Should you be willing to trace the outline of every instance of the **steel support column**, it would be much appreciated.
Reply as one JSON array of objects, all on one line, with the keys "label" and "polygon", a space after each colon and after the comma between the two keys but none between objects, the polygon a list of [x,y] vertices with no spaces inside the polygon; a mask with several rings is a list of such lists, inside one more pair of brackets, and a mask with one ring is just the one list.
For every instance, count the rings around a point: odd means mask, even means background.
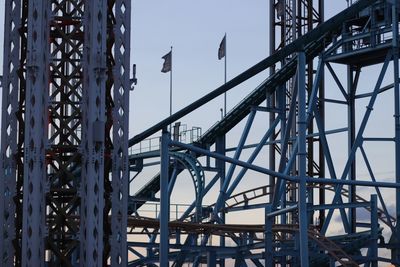
[{"label": "steel support column", "polygon": [[83,153],[82,160],[81,189],[82,187],[81,201],[80,238],[81,242],[80,253],[80,266],[103,266],[103,250],[104,246],[103,242],[104,178],[104,161],[105,123],[106,63],[107,11],[106,0],[91,0],[85,2],[84,33],[85,38],[83,60],[83,71],[84,75],[83,92],[82,121],[82,141],[81,145]]},{"label": "steel support column", "polygon": [[[321,71],[321,79],[319,85],[319,100],[316,108],[320,117],[320,121],[321,123],[319,131],[321,133],[325,133],[325,105],[324,101],[325,95],[325,69],[324,71],[325,65],[322,58],[322,64],[319,70],[316,71]],[[321,137],[319,137],[318,146],[319,156],[318,160],[319,168],[319,178],[322,178],[326,176],[325,165],[326,167],[324,155],[326,152],[324,149],[324,145],[322,144]],[[324,185],[321,184],[319,191],[319,205],[325,205],[325,192]],[[325,220],[325,210],[320,210],[318,218],[318,226],[320,230]],[[320,5],[324,2],[320,0]],[[323,13],[321,13],[322,19],[323,21]]]},{"label": "steel support column", "polygon": [[207,266],[210,267],[214,267],[218,266],[216,264],[216,252],[214,251],[208,251],[207,254]]},{"label": "steel support column", "polygon": [[[356,132],[355,127],[355,119],[356,113],[355,108],[355,100],[356,88],[354,84],[354,66],[347,66],[347,79],[348,83],[347,88],[347,92],[348,100],[347,98],[348,106],[347,112],[348,134],[348,156],[351,152],[354,144]],[[350,233],[355,233],[356,229],[356,209],[349,209],[348,218],[350,229],[349,228]],[[354,157],[354,161],[351,163],[350,168],[348,175],[349,180],[356,180],[356,160]],[[356,186],[349,186],[349,197],[348,202],[351,203],[355,202],[356,190]]]},{"label": "steel support column", "polygon": [[24,209],[23,217],[22,232],[22,266],[44,266],[45,240],[46,231],[45,222],[45,207],[46,175],[45,152],[47,145],[48,113],[47,107],[48,93],[48,54],[42,51],[48,51],[48,40],[49,36],[48,17],[47,17],[49,5],[47,1],[29,1],[28,26],[27,67],[27,82],[26,95],[28,104],[26,106],[25,143],[24,166],[23,209]]},{"label": "steel support column", "polygon": [[[223,188],[226,176],[226,165],[225,161],[219,160],[217,158],[216,163],[216,168],[218,169],[218,173],[220,182],[220,191]],[[216,153],[218,153],[225,156],[226,154],[225,149],[226,151],[226,136],[224,135],[217,138],[215,146],[216,148]],[[223,210],[219,215],[220,218],[222,223],[225,223],[225,214]],[[221,235],[220,240],[220,245],[221,247],[225,247],[225,237]],[[219,265],[220,267],[224,267],[225,265],[225,260],[226,259],[222,258],[219,261]]]},{"label": "steel support column", "polygon": [[[271,0],[269,2],[269,28],[270,32],[269,37],[269,55],[272,55],[275,51],[275,45],[276,40],[275,33],[275,1]],[[269,169],[275,171],[276,167],[276,157],[275,144],[271,143],[273,144],[269,145]],[[275,93],[267,97],[267,107],[275,108],[276,95]],[[269,115],[269,125],[271,125],[275,119],[275,115],[272,111]],[[275,181],[275,177],[271,176],[269,178],[269,183],[271,186],[271,188],[274,188]],[[270,76],[275,72],[275,65],[270,67]],[[270,141],[273,142],[275,139],[275,133],[270,137]],[[272,202],[272,193],[270,196],[270,202]],[[266,95],[268,89],[266,87]]]},{"label": "steel support column", "polygon": [[[395,175],[396,183],[400,183],[400,96],[399,73],[400,75],[399,66],[399,43],[398,10],[398,5],[396,1],[392,8],[392,16],[393,38],[392,42],[393,52],[394,88],[394,109],[395,131]],[[395,262],[400,262],[400,247],[399,249],[400,240],[400,189],[396,189],[396,228],[393,234],[392,239],[394,242],[395,248],[392,249],[392,257]]]},{"label": "steel support column", "polygon": [[131,1],[127,0],[115,0],[114,6],[110,6],[109,0],[108,12],[114,12],[115,24],[109,25],[112,29],[112,33],[109,39],[114,38],[114,50],[109,52],[113,53],[114,57],[113,76],[113,89],[112,132],[113,145],[112,148],[112,175],[111,220],[111,238],[110,242],[111,248],[111,266],[127,266],[127,245],[126,241],[127,235],[127,210],[129,182],[128,142],[129,132],[129,94],[131,86],[130,83],[130,30],[131,8]]},{"label": "steel support column", "polygon": [[379,232],[378,218],[377,199],[377,195],[371,195],[371,202],[370,206],[371,218],[371,242],[370,249],[371,251],[370,256],[372,259],[371,263],[371,267],[378,267],[378,241],[379,235],[378,230]]},{"label": "steel support column", "polygon": [[160,222],[160,230],[159,261],[161,267],[165,267],[169,266],[168,256],[169,252],[169,231],[168,227],[169,219],[169,196],[168,191],[169,169],[169,150],[170,134],[165,130],[163,130],[161,140],[161,144],[160,155],[161,153],[160,166],[161,169],[160,174],[160,209],[161,209],[159,218]]},{"label": "steel support column", "polygon": [[299,187],[299,219],[300,241],[300,256],[301,266],[305,267],[309,266],[308,251],[308,235],[307,231],[308,227],[307,202],[307,184],[306,182],[307,170],[306,133],[307,126],[306,115],[306,98],[305,69],[306,64],[304,52],[299,52],[298,57],[298,119],[297,123],[298,127],[298,150],[299,180],[300,178]]},{"label": "steel support column", "polygon": [[273,238],[272,227],[274,218],[268,215],[271,213],[272,209],[270,204],[267,204],[266,208],[265,209],[265,232],[264,236],[265,248],[264,256],[265,260],[265,267],[272,267],[274,266],[273,251]]},{"label": "steel support column", "polygon": [[14,239],[18,238],[16,232],[19,232],[17,224],[17,220],[21,217],[21,209],[17,212],[18,195],[16,182],[17,178],[18,162],[18,158],[22,155],[18,155],[18,140],[19,136],[18,132],[19,94],[19,81],[18,72],[20,68],[20,57],[21,37],[19,31],[21,28],[21,16],[22,0],[15,0],[13,1],[6,1],[4,8],[5,8],[4,34],[3,75],[1,82],[2,92],[1,149],[0,170],[2,174],[0,181],[0,266],[18,266],[19,260],[17,256],[19,248],[19,242]]}]

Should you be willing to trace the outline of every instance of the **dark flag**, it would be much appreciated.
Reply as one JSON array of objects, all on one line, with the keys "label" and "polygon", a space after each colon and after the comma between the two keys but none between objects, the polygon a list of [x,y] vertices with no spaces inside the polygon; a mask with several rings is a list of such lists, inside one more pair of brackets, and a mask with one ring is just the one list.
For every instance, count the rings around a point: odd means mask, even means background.
[{"label": "dark flag", "polygon": [[226,35],[225,35],[222,40],[219,46],[218,53],[218,58],[219,60],[225,57],[226,51]]},{"label": "dark flag", "polygon": [[170,52],[163,56],[162,59],[164,59],[163,67],[162,68],[161,72],[166,73],[170,71],[171,71],[172,65],[172,51],[170,51]]}]

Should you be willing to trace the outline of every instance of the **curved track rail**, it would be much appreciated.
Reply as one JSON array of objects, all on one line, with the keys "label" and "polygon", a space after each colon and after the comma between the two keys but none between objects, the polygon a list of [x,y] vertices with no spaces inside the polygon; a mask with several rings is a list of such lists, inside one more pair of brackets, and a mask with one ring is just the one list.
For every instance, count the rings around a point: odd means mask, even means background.
[{"label": "curved track rail", "polygon": [[[180,230],[181,233],[186,234],[192,233],[199,234],[210,234],[223,236],[229,234],[241,233],[245,232],[252,233],[264,233],[265,231],[264,225],[248,225],[240,224],[236,225],[232,224],[205,224],[174,221],[169,222],[169,228],[171,231]],[[308,236],[319,248],[321,252],[327,254],[338,262],[344,266],[360,266],[346,252],[340,245],[325,236],[321,234],[315,229],[310,228],[308,231]],[[128,222],[128,226],[134,228],[142,228],[159,229],[159,221],[154,219],[133,217],[129,217]],[[289,234],[297,232],[299,230],[297,225],[273,225],[272,230],[277,240],[283,234]]]},{"label": "curved track rail", "polygon": [[[270,186],[263,186],[245,191],[233,195],[225,201],[226,205],[225,206],[225,211],[227,212],[238,207],[242,207],[248,205],[249,202],[270,195]],[[378,208],[378,219],[385,224],[389,226],[393,225],[396,221],[394,217],[390,215],[387,217],[385,212],[382,208]],[[322,188],[329,191],[335,192],[335,187],[331,185],[327,185]],[[357,202],[364,203],[368,202],[366,199],[358,195],[356,195]],[[341,191],[342,196],[348,197],[348,190],[343,187]],[[317,189],[322,187],[319,185],[314,185],[313,188]],[[369,206],[364,208],[370,212]],[[209,206],[212,207],[213,205]]]}]

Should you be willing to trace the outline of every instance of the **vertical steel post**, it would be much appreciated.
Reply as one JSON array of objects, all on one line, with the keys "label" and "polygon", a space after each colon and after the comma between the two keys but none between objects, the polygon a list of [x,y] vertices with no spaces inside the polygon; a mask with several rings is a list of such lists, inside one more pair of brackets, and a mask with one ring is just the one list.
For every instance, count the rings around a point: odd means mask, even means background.
[{"label": "vertical steel post", "polygon": [[218,266],[216,264],[216,252],[214,251],[208,251],[207,254],[207,266],[210,267],[214,267]]},{"label": "vertical steel post", "polygon": [[25,142],[24,169],[23,205],[24,211],[23,215],[22,238],[22,266],[44,266],[45,241],[44,238],[46,233],[45,222],[46,167],[45,160],[45,150],[47,147],[48,111],[47,105],[48,89],[48,44],[49,32],[47,12],[48,12],[48,1],[39,0],[29,2],[28,25],[27,75],[27,81],[26,96],[28,104],[26,106]]},{"label": "vertical steel post", "polygon": [[159,258],[161,267],[165,267],[169,266],[168,258],[169,248],[169,231],[168,227],[169,219],[169,198],[168,191],[169,169],[169,148],[170,134],[164,128],[161,139],[161,144],[160,157],[161,155],[160,164],[160,207],[161,211],[160,212],[160,233]]},{"label": "vertical steel post", "polygon": [[[224,55],[224,82],[226,85],[227,81],[227,35],[225,32],[224,41],[224,50],[225,48]],[[225,92],[224,95],[224,117],[226,116],[227,112],[227,92]]]},{"label": "vertical steel post", "polygon": [[[319,92],[319,97],[320,101],[318,102],[318,106],[317,108],[319,112],[321,120],[321,127],[320,132],[325,132],[325,81],[324,68],[325,66],[323,61],[321,72],[321,78]],[[324,179],[325,175],[325,162],[323,145],[320,138],[318,143],[319,145],[318,151],[319,149],[319,177]],[[320,23],[324,22],[325,18],[324,5],[324,0],[318,0],[319,15],[320,19]],[[325,202],[325,192],[324,185],[320,184],[319,197],[319,204],[324,206]],[[321,228],[324,222],[325,218],[325,210],[319,210],[319,228]]]},{"label": "vertical steel post", "polygon": [[[291,24],[290,33],[292,35],[286,38],[286,44],[290,44],[292,42],[297,39],[298,36],[301,36],[301,28],[299,33],[297,26],[301,27],[301,18],[297,17],[302,15],[298,13],[299,9],[297,4],[298,0],[291,0],[291,5],[289,9],[290,9],[291,14],[289,14],[288,18]],[[292,190],[294,189],[288,191],[286,198],[287,201],[292,202],[299,201],[299,197],[296,193],[296,190]],[[297,138],[297,133],[296,120],[293,120],[291,128],[290,137],[288,138]],[[295,161],[290,171],[290,175],[294,176],[298,175],[298,169],[297,162]],[[294,93],[295,82],[294,78],[289,81],[289,90]],[[288,223],[295,223],[294,219],[295,213],[289,213],[288,219]],[[289,145],[290,149],[289,150],[289,154],[294,152],[295,147],[293,145]],[[295,101],[295,97],[294,99],[292,95],[292,98],[288,98],[288,102]],[[291,187],[295,188],[295,185],[292,183],[288,183],[290,188]],[[304,89],[303,88],[297,84],[298,88]],[[305,79],[304,81],[304,87],[305,89]],[[286,203],[282,206],[285,207]],[[305,75],[305,72],[301,75]]]},{"label": "vertical steel post", "polygon": [[264,253],[265,261],[265,267],[272,267],[274,266],[273,253],[273,238],[272,227],[274,218],[268,216],[269,214],[272,210],[272,206],[268,203],[265,208],[265,224],[264,228],[265,234],[264,232],[265,254]]},{"label": "vertical steel post", "polygon": [[299,175],[300,180],[299,187],[299,213],[300,247],[300,256],[301,266],[305,267],[309,266],[308,257],[308,238],[307,231],[308,227],[307,204],[307,196],[306,173],[307,169],[306,136],[306,131],[307,127],[306,120],[306,99],[305,68],[306,64],[305,57],[305,53],[302,51],[298,53],[298,119],[297,123],[298,127],[298,153]]},{"label": "vertical steel post", "polygon": [[[322,58],[322,62],[321,69],[318,71],[321,71],[321,78],[319,92],[319,97],[320,101],[318,101],[317,108],[321,123],[321,127],[319,130],[319,132],[325,133],[325,104],[324,100],[325,96],[325,88],[324,71],[325,65]],[[324,146],[321,140],[321,136],[318,143],[319,145],[318,151],[319,149],[319,157],[318,161],[320,170],[319,171],[319,177],[324,179],[325,175],[325,159],[324,154],[328,152],[324,150]],[[319,204],[324,206],[325,202],[325,188],[324,190],[325,185],[320,184],[319,195]],[[325,210],[320,210],[318,219],[319,219],[318,226],[321,230],[323,224],[325,220]]]},{"label": "vertical steel post", "polygon": [[[297,37],[301,35],[301,32],[298,32],[297,29],[298,29],[297,26],[301,26],[301,21],[299,17],[297,16],[302,14],[298,14],[297,3],[298,0],[291,0],[291,5],[290,10],[292,13],[288,16],[290,16],[291,24],[291,38],[290,38],[286,40],[287,44],[288,44],[292,42],[297,39]],[[299,25],[297,25],[297,23],[299,20]]]},{"label": "vertical steel post", "polygon": [[110,245],[111,245],[111,266],[127,266],[127,245],[126,241],[127,233],[127,207],[129,192],[129,173],[128,150],[129,126],[129,94],[131,85],[130,82],[130,28],[131,14],[131,1],[127,0],[116,0],[114,9],[115,23],[113,29],[115,41],[114,46],[114,57],[115,65],[113,69],[113,78],[114,83],[113,92],[113,101],[114,105],[112,115],[113,128],[112,175],[112,192],[111,225],[112,229]]},{"label": "vertical steel post", "polygon": [[[216,159],[216,168],[218,169],[218,173],[220,182],[220,189],[222,190],[225,180],[226,169],[226,165],[225,161],[220,160]],[[226,151],[226,136],[224,135],[217,138],[215,146],[216,146],[216,152],[220,154],[225,156],[226,154],[225,149]],[[220,247],[225,247],[225,237],[221,235],[220,240]],[[225,214],[223,210],[219,215],[221,219],[222,223],[225,223]],[[225,260],[226,259],[222,258],[219,261],[219,265],[220,267],[224,267],[225,265]]]},{"label": "vertical steel post", "polygon": [[83,23],[84,31],[83,70],[84,75],[83,92],[82,119],[82,138],[81,147],[83,152],[82,159],[81,184],[82,189],[81,198],[81,203],[80,238],[81,242],[80,253],[80,266],[103,266],[103,230],[104,216],[103,212],[104,208],[104,158],[105,128],[106,54],[106,44],[107,0],[90,0],[85,2],[85,14]]},{"label": "vertical steel post", "polygon": [[[394,83],[394,96],[395,108],[394,112],[395,126],[395,170],[396,183],[400,183],[400,97],[399,74],[399,44],[398,46],[399,39],[398,16],[397,1],[394,1],[394,3],[392,6],[392,16],[393,38],[392,42],[393,52]],[[397,244],[396,248],[392,252],[392,257],[396,262],[400,262],[400,249],[398,245],[400,244],[400,223],[397,223],[396,224],[396,230],[394,234],[393,232],[395,244]],[[396,221],[400,222],[400,189],[396,189]]]},{"label": "vertical steel post", "polygon": [[0,266],[13,266],[16,255],[16,250],[13,244],[17,244],[20,242],[15,242],[16,234],[16,226],[15,222],[16,218],[16,205],[14,201],[17,195],[16,181],[17,175],[18,125],[18,119],[17,115],[19,111],[18,103],[19,95],[19,82],[18,71],[20,67],[19,55],[21,47],[19,30],[21,23],[21,0],[16,0],[12,1],[6,1],[4,8],[5,8],[4,34],[3,73],[1,84],[2,94],[1,147],[0,170],[2,174],[0,181]]},{"label": "vertical steel post", "polygon": [[372,258],[371,263],[371,267],[378,267],[378,259],[377,261],[378,255],[378,218],[377,199],[377,195],[371,195],[371,202],[370,206],[371,218],[371,238],[370,251],[371,249],[370,257]]},{"label": "vertical steel post", "polygon": [[[348,154],[350,154],[352,150],[354,144],[355,138],[355,106],[355,93],[356,89],[353,82],[354,78],[353,71],[354,73],[353,66],[347,66],[347,75],[348,83],[347,90],[348,100],[348,109],[347,113],[348,123]],[[356,208],[349,208],[348,220],[350,225],[350,233],[354,233],[356,230]],[[356,161],[354,156],[354,161],[351,163],[348,175],[348,180],[355,180],[356,176]],[[356,187],[352,185],[353,186],[349,186],[349,203],[354,203],[356,199],[355,200],[356,191]]]},{"label": "vertical steel post", "polygon": [[[288,145],[286,141],[288,137],[287,133],[287,129],[288,125],[287,123],[286,100],[286,89],[285,85],[281,85],[276,94],[277,96],[277,104],[280,111],[280,129],[281,133],[280,135],[281,139],[280,143],[280,147],[282,155],[280,159],[278,170],[280,172],[285,168],[287,147]],[[270,202],[273,206],[275,195],[280,191],[276,189],[283,181],[275,184],[274,191],[271,195]],[[282,213],[279,217],[281,225],[285,223],[287,218],[287,213]],[[284,202],[286,197],[282,196],[280,201]]]},{"label": "vertical steel post", "polygon": [[[275,12],[275,5],[274,0],[269,0],[269,32],[270,30],[269,39],[269,55],[272,55],[275,51]],[[271,143],[273,144],[269,145],[269,169],[275,171],[276,167],[276,157],[275,144]],[[267,97],[267,107],[274,108],[275,106],[276,97],[277,93],[273,93]],[[270,175],[269,182],[270,188],[274,189],[275,183],[275,177]],[[275,119],[275,114],[272,112],[270,112],[269,117],[269,125],[271,126]],[[275,140],[275,130],[269,139],[272,143]],[[275,73],[275,65],[270,68],[270,76]],[[270,196],[270,202],[272,202],[272,193]],[[266,87],[266,95],[268,93]]]}]

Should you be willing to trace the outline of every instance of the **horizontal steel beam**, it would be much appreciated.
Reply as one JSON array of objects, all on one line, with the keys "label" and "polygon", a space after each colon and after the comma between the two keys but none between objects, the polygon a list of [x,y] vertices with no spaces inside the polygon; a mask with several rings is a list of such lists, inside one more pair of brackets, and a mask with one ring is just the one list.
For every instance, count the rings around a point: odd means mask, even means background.
[{"label": "horizontal steel beam", "polygon": [[[287,175],[277,172],[258,166],[242,161],[238,160],[215,153],[209,151],[195,146],[191,145],[184,144],[176,141],[171,141],[170,145],[184,148],[190,151],[205,155],[228,162],[233,164],[265,174],[270,175],[292,182],[298,183],[301,180],[296,176],[291,176]],[[317,178],[307,177],[306,180],[307,183],[332,184],[341,185],[353,185],[369,187],[375,187],[396,188],[400,188],[400,183],[384,182],[361,181],[359,180],[347,180],[327,178]]]}]

